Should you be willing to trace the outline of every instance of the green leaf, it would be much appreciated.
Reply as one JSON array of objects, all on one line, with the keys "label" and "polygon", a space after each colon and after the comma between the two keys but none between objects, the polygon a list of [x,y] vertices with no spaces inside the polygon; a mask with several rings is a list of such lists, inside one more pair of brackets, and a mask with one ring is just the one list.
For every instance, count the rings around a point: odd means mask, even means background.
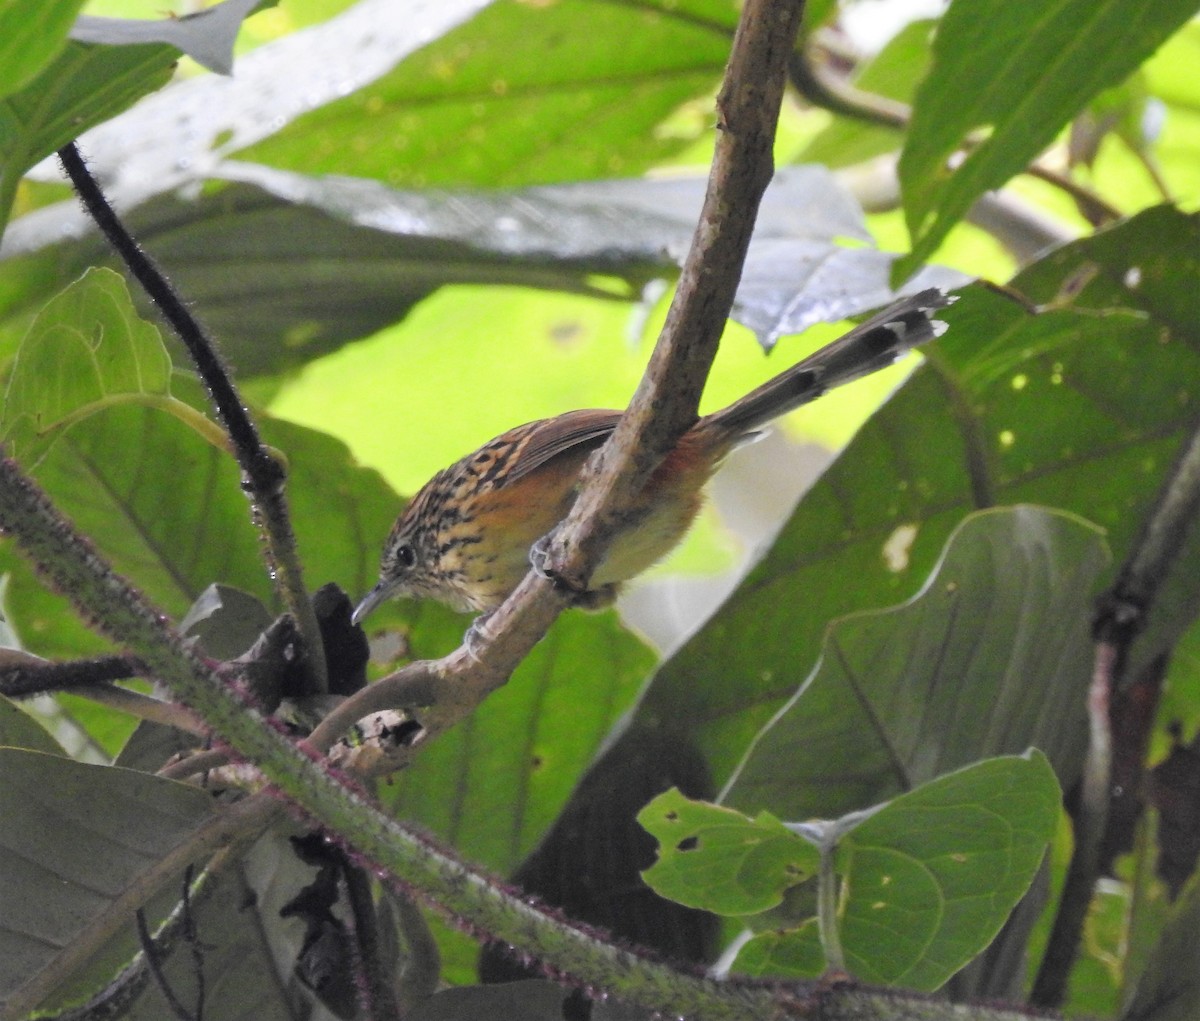
[{"label": "green leaf", "polygon": [[[918,91],[911,126],[899,167],[912,252],[895,264],[893,279],[902,280],[920,266],[981,194],[1000,186],[1024,168],[1095,95],[1120,83],[1195,14],[1195,0],[1161,0],[1150,5],[1141,0],[1054,0],[1027,5],[987,0],[978,3],[951,5],[938,26],[932,69]],[[977,132],[985,134],[953,172],[947,160]]]},{"label": "green leaf", "polygon": [[841,915],[841,937],[850,970],[866,982],[882,982],[920,990],[935,990],[990,943],[1034,878],[1058,819],[1062,794],[1046,756],[1035,750],[1025,756],[991,759],[944,776],[894,800],[853,829],[839,850],[838,868],[850,890]]},{"label": "green leaf", "polygon": [[[118,571],[132,579],[154,602],[178,618],[214,580],[239,588],[272,607],[275,601],[233,458],[208,444],[173,417],[143,406],[118,406],[93,415],[85,429],[72,429],[52,448],[35,475],[59,507],[89,535]],[[364,592],[375,579],[379,556],[372,537],[385,535],[401,503],[377,472],[356,465],[343,443],[312,430],[267,418],[261,422],[264,437],[289,458],[288,496],[311,591],[331,580],[353,595]],[[0,549],[0,567],[13,572],[8,605],[27,642],[42,655],[56,657],[92,654],[105,646],[73,625],[73,615],[60,597],[49,593],[12,552]],[[194,406],[203,399],[195,381],[176,376],[173,388]]]},{"label": "green leaf", "polygon": [[1157,932],[1158,938],[1151,944],[1149,938],[1150,932],[1141,933],[1143,946],[1136,948],[1144,953],[1146,945],[1151,947],[1145,966],[1119,1016],[1121,1021],[1189,1021],[1200,1013],[1200,969],[1200,949],[1196,937],[1197,927],[1200,923],[1200,875],[1194,873],[1172,906],[1165,924]]},{"label": "green leaf", "polygon": [[0,420],[0,432],[11,455],[31,465],[37,463],[53,443],[70,425],[104,408],[134,401],[162,407],[170,403],[171,362],[156,326],[137,318],[123,278],[109,269],[92,269],[50,301],[36,318],[15,359]]},{"label": "green leaf", "polygon": [[675,788],[655,798],[638,816],[638,820],[661,844],[656,863],[642,874],[645,880],[657,893],[683,904],[729,916],[747,915],[766,911],[782,902],[784,892],[815,874],[818,864],[818,849],[783,825],[776,817],[764,811],[752,819],[732,810],[686,798]]},{"label": "green leaf", "polygon": [[[1190,285],[1200,271],[1200,218],[1160,207],[1109,231],[1054,252],[1012,282],[1034,302],[1052,306],[1061,290],[1075,297],[1037,316],[992,289],[972,285],[940,316],[950,327],[924,351],[933,364],[915,374],[863,429],[805,497],[773,546],[716,615],[663,665],[638,709],[643,718],[685,721],[708,756],[718,786],[724,784],[756,735],[788,701],[813,669],[827,623],[851,612],[895,604],[923,586],[953,530],[976,508],[1029,502],[1061,508],[1105,528],[1114,559],[1123,557],[1195,417],[1188,396],[1200,389],[1200,290]],[[1176,594],[1162,596],[1164,633],[1134,650],[1135,659],[1162,650],[1200,605],[1198,547],[1191,542],[1168,582]],[[823,783],[806,793],[815,800],[801,814],[839,815],[844,804],[825,805]],[[836,394],[813,415],[829,415]]]},{"label": "green leaf", "polygon": [[7,998],[46,969],[57,967],[58,953],[109,907],[144,870],[154,864],[212,814],[213,802],[207,793],[168,780],[116,768],[80,764],[57,756],[15,749],[0,749],[0,773],[6,780],[0,788],[0,898],[5,906],[0,925],[6,953],[0,956],[0,996]]},{"label": "green leaf", "polygon": [[42,0],[32,11],[29,3],[18,0],[4,0],[0,5],[0,97],[6,96],[22,87],[62,51],[66,44],[68,32],[84,0]]},{"label": "green leaf", "polygon": [[[268,138],[240,152],[240,158],[315,173],[355,174],[402,186],[449,185],[510,186],[611,176],[632,176],[692,141],[678,133],[653,130],[684,102],[712,91],[727,61],[735,7],[723,0],[655,8],[646,5],[532,4],[501,0],[410,56],[365,89],[309,112]],[[696,132],[711,130],[712,115],[697,117]],[[363,137],[387,139],[386,145],[362,145]]]},{"label": "green leaf", "polygon": [[981,757],[1015,752],[1034,745],[1046,751],[1068,785],[1077,777],[1086,733],[1084,707],[1089,678],[1090,617],[1097,580],[1108,560],[1100,532],[1076,519],[1031,507],[981,512],[966,519],[948,541],[943,557],[917,597],[900,607],[858,614],[831,625],[819,664],[785,709],[762,731],[726,791],[727,802],[744,808],[763,805],[786,817],[835,815],[874,803]]},{"label": "green leaf", "polygon": [[[50,754],[60,755],[65,754],[62,748],[40,724],[17,704],[7,698],[0,696],[0,746],[19,748]],[[0,650],[0,665],[6,666],[11,662],[6,654],[12,650]]]},{"label": "green leaf", "polygon": [[[930,782],[870,813],[864,821],[840,820],[845,833],[836,847],[836,869],[843,885],[836,917],[847,969],[862,981],[928,991],[937,989],[990,943],[1035,876],[1057,821],[1061,796],[1052,768],[1040,751],[1021,756],[986,760]],[[815,977],[814,938],[811,922],[797,929],[760,935],[747,943],[734,963],[734,970],[785,977]]]},{"label": "green leaf", "polygon": [[[471,716],[430,746],[380,794],[386,805],[399,815],[428,827],[471,859],[493,869],[509,871],[531,850],[561,810],[580,777],[619,718],[628,710],[655,661],[645,646],[621,626],[615,614],[564,614],[524,661],[506,685],[492,694]],[[442,653],[459,643],[467,619],[430,607],[422,607],[410,640],[415,657]]]},{"label": "green leaf", "polygon": [[18,181],[26,170],[94,125],[111,117],[168,80],[177,55],[175,49],[164,45],[146,45],[125,47],[93,46],[70,41],[62,52],[22,89],[0,101],[0,230],[6,224]]}]

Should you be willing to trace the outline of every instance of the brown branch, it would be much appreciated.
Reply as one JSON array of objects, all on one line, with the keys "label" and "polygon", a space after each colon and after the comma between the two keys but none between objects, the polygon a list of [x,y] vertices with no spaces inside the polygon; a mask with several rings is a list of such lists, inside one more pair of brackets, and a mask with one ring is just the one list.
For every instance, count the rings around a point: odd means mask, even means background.
[{"label": "brown branch", "polygon": [[580,592],[619,524],[622,508],[630,505],[656,466],[696,418],[700,398],[734,299],[761,198],[773,174],[772,150],[789,60],[802,18],[803,3],[750,0],[743,8],[723,86],[718,95],[718,138],[704,205],[663,330],[643,379],[613,436],[584,470],[582,491],[571,512],[549,542],[546,566],[572,589]]},{"label": "brown branch", "polygon": [[381,709],[427,706],[419,721],[429,737],[464,718],[487,694],[504,684],[516,667],[586,581],[621,522],[622,510],[631,504],[655,466],[696,419],[699,402],[737,287],[761,198],[773,174],[772,146],[791,52],[804,7],[800,0],[747,0],[718,98],[718,138],[704,205],[668,316],[644,377],[614,435],[584,471],[583,489],[571,513],[554,535],[546,553],[549,572],[565,583],[559,586],[532,571],[501,607],[473,631],[471,641],[444,659],[412,665],[351,698],[312,733],[309,743],[322,752],[356,720]]}]

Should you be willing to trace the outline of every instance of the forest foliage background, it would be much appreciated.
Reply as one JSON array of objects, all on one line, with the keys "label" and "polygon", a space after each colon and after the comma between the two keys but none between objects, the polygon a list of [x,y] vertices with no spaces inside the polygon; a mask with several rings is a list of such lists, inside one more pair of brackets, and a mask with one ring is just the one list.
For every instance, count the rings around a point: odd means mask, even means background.
[{"label": "forest foliage background", "polygon": [[[505,687],[379,792],[385,804],[490,871],[509,876],[544,837],[602,748],[647,756],[703,794],[752,815],[837,818],[985,758],[1042,749],[1071,801],[1086,756],[1091,607],[1132,550],[1195,419],[1200,380],[1200,29],[1193,2],[960,2],[909,24],[864,57],[837,19],[882,20],[897,4],[811,2],[776,145],[776,176],[703,406],[721,406],[837,334],[836,321],[885,304],[895,283],[958,289],[945,336],[902,365],[794,414],[776,435],[733,458],[694,537],[612,613],[566,613]],[[739,12],[728,0],[390,3],[289,1],[249,15],[253,3],[223,4],[229,23],[172,21],[172,45],[64,41],[80,4],[43,2],[36,33],[0,32],[0,365],[4,447],[127,578],[176,621],[217,581],[262,604],[218,625],[209,654],[232,659],[279,608],[233,462],[215,441],[184,353],[135,319],[153,316],[141,294],[95,268],[116,264],[46,157],[85,128],[80,147],[132,228],[218,339],[272,445],[286,454],[294,523],[310,587],[334,581],[355,599],[375,582],[379,548],[400,505],[433,472],[513,424],[578,407],[622,407],[639,380],[695,223],[714,134],[714,98]],[[1152,677],[1151,714],[1126,733],[1116,697],[1117,765],[1155,811],[1130,828],[1092,902],[1064,1007],[1072,1014],[1183,1019],[1200,1001],[1178,939],[1198,910],[1194,884],[1172,905],[1195,860],[1190,741],[1199,721],[1196,537],[1177,545],[1126,669],[1126,693]],[[153,772],[157,748],[132,717],[66,693],[6,714],[2,743]],[[113,651],[5,540],[0,546],[4,645],[62,661]],[[1064,815],[1023,927],[955,991],[1019,1000],[1038,966],[1072,840]],[[403,637],[376,646],[375,670],[454,649],[467,621],[435,607],[392,604],[368,628]],[[79,804],[108,782],[66,773],[19,811],[66,820],[22,850],[36,859],[75,835],[87,867]],[[473,982],[476,947],[463,933],[435,921],[446,979]],[[760,941],[739,970],[790,977],[811,974],[810,962]],[[243,872],[266,906],[285,853],[260,846]],[[178,59],[177,43],[218,65],[223,31],[238,37],[231,78]],[[162,19],[162,4],[115,0],[86,6],[89,14]],[[892,974],[863,959],[859,975],[917,987],[921,960]],[[747,909],[723,930],[788,928]],[[55,994],[67,1002],[95,985],[99,967]],[[289,983],[285,952],[259,946],[281,979]],[[51,728],[57,747],[26,728],[28,709]],[[94,322],[119,349],[95,347]],[[1169,758],[1178,773],[1140,771]]]}]

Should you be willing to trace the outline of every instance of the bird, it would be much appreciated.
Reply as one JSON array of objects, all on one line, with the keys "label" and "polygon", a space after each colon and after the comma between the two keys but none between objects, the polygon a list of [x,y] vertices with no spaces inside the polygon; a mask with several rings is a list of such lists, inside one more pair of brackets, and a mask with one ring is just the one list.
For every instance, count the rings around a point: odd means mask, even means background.
[{"label": "bird", "polygon": [[[623,412],[585,408],[526,423],[505,432],[436,474],[416,494],[396,519],[383,547],[378,583],[360,600],[351,617],[356,625],[385,600],[395,597],[436,600],[456,610],[487,615],[499,607],[530,571],[531,550],[567,515],[578,493],[578,478],[585,462],[612,434]],[[584,592],[576,593],[576,604],[596,610],[613,602],[621,585],[662,559],[684,536],[702,506],[704,485],[731,451],[758,435],[765,424],[839,386],[891,365],[900,355],[944,332],[945,324],[931,317],[955,299],[934,287],[901,299],[723,409],[698,418],[661,461],[622,520]]]}]

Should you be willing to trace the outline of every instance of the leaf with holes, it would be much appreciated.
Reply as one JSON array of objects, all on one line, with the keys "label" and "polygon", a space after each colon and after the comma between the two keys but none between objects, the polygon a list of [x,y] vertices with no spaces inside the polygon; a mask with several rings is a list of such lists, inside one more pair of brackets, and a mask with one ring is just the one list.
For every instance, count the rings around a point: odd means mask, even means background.
[{"label": "leaf with holes", "polygon": [[766,811],[751,819],[733,810],[692,800],[673,789],[657,797],[638,815],[638,820],[660,843],[658,862],[642,874],[645,880],[657,893],[683,904],[731,916],[755,914],[779,905],[786,890],[810,878],[818,867],[818,849]]},{"label": "leaf with holes", "polygon": [[[847,968],[862,981],[921,990],[937,989],[990,943],[1032,881],[1057,822],[1061,797],[1056,779],[1046,757],[1034,749],[1025,755],[987,760],[936,779],[890,802],[861,821],[840,820],[836,827],[844,830],[835,851],[835,868],[843,883],[836,919]],[[768,932],[749,941],[740,952],[734,969],[756,975],[814,977],[814,927],[806,922],[795,930]]]}]

